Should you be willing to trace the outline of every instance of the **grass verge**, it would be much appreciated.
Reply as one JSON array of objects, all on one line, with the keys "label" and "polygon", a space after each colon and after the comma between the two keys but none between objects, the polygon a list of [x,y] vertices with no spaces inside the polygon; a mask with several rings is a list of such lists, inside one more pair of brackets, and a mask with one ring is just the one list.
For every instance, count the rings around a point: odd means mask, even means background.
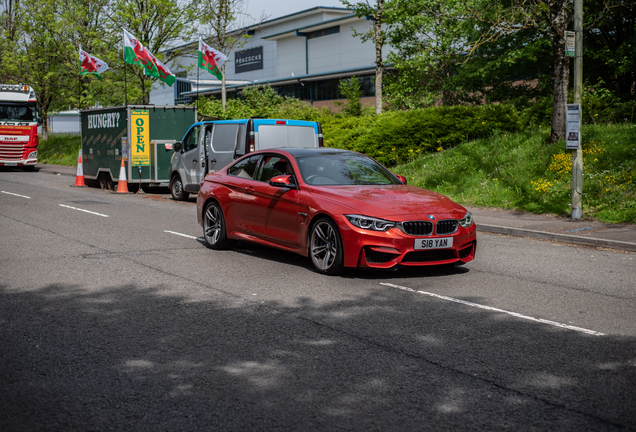
[{"label": "grass verge", "polygon": [[68,166],[77,166],[78,157],[78,153],[81,147],[80,135],[62,134],[49,135],[48,140],[41,140],[38,146],[38,163]]},{"label": "grass verge", "polygon": [[[521,210],[536,213],[571,214],[571,187],[572,157],[564,142],[548,145],[549,130],[533,129],[517,133],[494,132],[491,137],[462,144],[452,148],[416,157],[407,163],[393,167],[393,172],[406,176],[410,184],[439,192],[460,203],[469,205]],[[636,223],[636,125],[631,124],[615,125],[589,125],[583,127],[583,185],[582,212],[584,217],[612,223]]]}]

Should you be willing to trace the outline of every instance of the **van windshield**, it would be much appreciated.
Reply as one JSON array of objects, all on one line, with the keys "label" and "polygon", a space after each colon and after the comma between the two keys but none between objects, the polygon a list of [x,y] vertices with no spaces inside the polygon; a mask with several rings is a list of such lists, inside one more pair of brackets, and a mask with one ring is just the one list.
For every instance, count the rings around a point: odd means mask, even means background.
[{"label": "van windshield", "polygon": [[279,148],[290,147],[317,147],[317,142],[316,133],[314,127],[308,126],[274,125],[260,125],[258,129],[258,135],[259,149]]}]

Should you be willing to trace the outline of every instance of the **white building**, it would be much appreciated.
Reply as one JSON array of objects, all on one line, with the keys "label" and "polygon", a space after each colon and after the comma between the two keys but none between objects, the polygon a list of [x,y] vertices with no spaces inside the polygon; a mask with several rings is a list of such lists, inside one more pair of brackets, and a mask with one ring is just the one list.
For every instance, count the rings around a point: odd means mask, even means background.
[{"label": "white building", "polygon": [[[310,101],[314,106],[333,105],[332,101],[339,98],[338,89],[339,80],[355,75],[361,79],[366,104],[372,105],[375,92],[374,80],[375,74],[375,47],[373,41],[362,42],[360,36],[354,36],[354,28],[359,34],[372,29],[373,21],[358,18],[349,9],[330,7],[316,7],[263,22],[259,25],[249,26],[242,30],[251,36],[242,47],[229,53],[226,65],[226,87],[228,98],[249,84],[268,84],[275,88],[279,94]],[[182,77],[171,87],[158,82],[150,94],[150,104],[169,105],[189,102],[198,96],[220,95],[220,81],[206,71],[197,67],[198,41],[186,46],[186,52],[170,65],[173,72]],[[382,52],[385,59],[388,50]],[[197,93],[197,79],[200,86]]]}]

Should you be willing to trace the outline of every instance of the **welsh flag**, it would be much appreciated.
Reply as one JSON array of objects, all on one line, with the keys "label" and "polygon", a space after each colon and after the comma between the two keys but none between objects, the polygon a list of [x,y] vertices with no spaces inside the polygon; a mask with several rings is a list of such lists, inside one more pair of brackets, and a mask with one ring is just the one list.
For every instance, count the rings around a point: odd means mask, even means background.
[{"label": "welsh flag", "polygon": [[214,75],[220,80],[223,78],[221,71],[221,66],[229,59],[224,54],[212,48],[203,42],[201,38],[199,38],[199,50],[198,54],[199,62],[198,66]]},{"label": "welsh flag", "polygon": [[[170,70],[167,66],[166,66],[153,55],[149,51],[148,53],[155,64],[157,68],[160,80],[164,82],[170,86],[172,86],[176,80],[175,76]],[[147,71],[143,72],[148,75]]]},{"label": "welsh flag", "polygon": [[79,50],[79,74],[82,75],[94,74],[102,81],[101,73],[102,73],[109,69],[109,67],[106,63],[82,50],[80,45]]},{"label": "welsh flag", "polygon": [[123,30],[124,54],[124,62],[130,64],[136,64],[142,66],[145,75],[149,75],[161,79],[157,65],[153,60],[152,54],[133,36],[125,30]]}]

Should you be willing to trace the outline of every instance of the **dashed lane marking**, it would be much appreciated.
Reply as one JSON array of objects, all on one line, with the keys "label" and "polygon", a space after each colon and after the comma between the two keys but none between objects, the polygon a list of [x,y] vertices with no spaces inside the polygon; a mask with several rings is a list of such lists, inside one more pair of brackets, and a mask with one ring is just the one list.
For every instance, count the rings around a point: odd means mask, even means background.
[{"label": "dashed lane marking", "polygon": [[168,233],[184,237],[192,239],[198,239],[198,237],[193,236],[176,232],[168,230],[164,230],[165,233]]},{"label": "dashed lane marking", "polygon": [[6,194],[19,197],[25,198],[27,199],[31,199],[31,197],[14,193],[5,191],[0,191],[1,192],[5,194]]},{"label": "dashed lane marking", "polygon": [[579,327],[569,325],[552,321],[520,314],[518,313],[504,310],[474,303],[454,298],[423,291],[419,291],[411,288],[387,283],[379,283],[382,285],[406,291],[425,295],[436,298],[486,310],[507,314],[519,318],[554,326],[593,335],[598,336],[604,336],[605,334],[600,332]]},{"label": "dashed lane marking", "polygon": [[110,217],[107,215],[95,212],[70,206],[62,204],[59,204],[59,206],[87,213],[103,217]]}]

